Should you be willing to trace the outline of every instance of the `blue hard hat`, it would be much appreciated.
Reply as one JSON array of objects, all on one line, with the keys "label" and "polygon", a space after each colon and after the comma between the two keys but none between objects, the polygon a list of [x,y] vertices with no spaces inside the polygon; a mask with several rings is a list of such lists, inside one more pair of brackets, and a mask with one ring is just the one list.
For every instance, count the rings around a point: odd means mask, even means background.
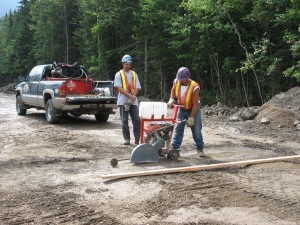
[{"label": "blue hard hat", "polygon": [[121,61],[123,62],[121,63],[132,63],[132,61],[133,61],[131,56],[129,55],[125,55],[123,56]]},{"label": "blue hard hat", "polygon": [[181,67],[178,71],[176,77],[177,80],[185,80],[189,79],[190,75],[190,72],[188,68],[186,67]]}]

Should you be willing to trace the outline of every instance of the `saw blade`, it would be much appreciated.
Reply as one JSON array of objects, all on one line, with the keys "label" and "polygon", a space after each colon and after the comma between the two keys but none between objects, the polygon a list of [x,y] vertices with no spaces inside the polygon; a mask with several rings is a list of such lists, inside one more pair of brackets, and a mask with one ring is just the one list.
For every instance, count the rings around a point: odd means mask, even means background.
[{"label": "saw blade", "polygon": [[157,162],[159,161],[159,157],[158,150],[150,144],[148,143],[143,143],[134,148],[131,154],[131,163],[142,163],[153,162]]}]

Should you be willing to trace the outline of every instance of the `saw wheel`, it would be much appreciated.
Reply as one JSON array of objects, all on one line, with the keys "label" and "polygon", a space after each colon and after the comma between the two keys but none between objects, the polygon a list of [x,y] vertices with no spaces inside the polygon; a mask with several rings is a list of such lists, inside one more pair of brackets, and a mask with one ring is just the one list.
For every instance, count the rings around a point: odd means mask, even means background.
[{"label": "saw wheel", "polygon": [[177,160],[180,156],[180,154],[178,150],[170,150],[167,156],[168,159],[173,160]]}]

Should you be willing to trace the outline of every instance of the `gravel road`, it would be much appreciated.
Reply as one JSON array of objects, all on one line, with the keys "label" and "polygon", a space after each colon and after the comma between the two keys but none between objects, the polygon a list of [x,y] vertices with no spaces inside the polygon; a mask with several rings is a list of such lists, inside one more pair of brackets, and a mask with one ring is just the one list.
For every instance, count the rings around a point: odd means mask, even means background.
[{"label": "gravel road", "polygon": [[193,146],[190,130],[186,130],[180,158],[176,161],[162,159],[157,163],[134,165],[127,161],[120,161],[116,168],[111,167],[110,162],[112,158],[129,158],[134,145],[124,146],[121,136],[121,127],[118,113],[110,117],[106,124],[98,124],[93,116],[84,116],[77,118],[70,116],[63,117],[58,124],[51,125],[46,122],[44,110],[28,109],[26,116],[17,116],[15,109],[15,95],[0,93],[0,224],[10,225],[23,224],[68,224],[72,225],[95,224],[114,224],[131,225],[136,224],[163,225],[180,224],[191,225],[198,224],[221,225],[229,224],[244,225],[262,224],[279,225],[295,225],[300,223],[300,160],[253,165],[244,167],[148,176],[106,181],[101,179],[100,175],[199,165],[294,155],[300,154],[300,131],[288,128],[273,128],[257,124],[253,121],[232,123],[218,117],[203,116],[204,127],[203,132],[207,157],[199,159]]}]

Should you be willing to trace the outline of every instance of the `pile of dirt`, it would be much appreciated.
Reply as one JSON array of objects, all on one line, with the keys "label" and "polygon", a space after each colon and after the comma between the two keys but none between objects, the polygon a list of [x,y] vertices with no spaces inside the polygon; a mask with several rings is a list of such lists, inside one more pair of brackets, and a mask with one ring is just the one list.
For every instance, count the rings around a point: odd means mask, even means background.
[{"label": "pile of dirt", "polygon": [[270,100],[266,103],[265,104],[265,105],[270,104],[276,105],[277,106],[292,109],[290,110],[300,111],[300,87],[296,87],[292,88],[286,92],[283,92],[276,95]]},{"label": "pile of dirt", "polygon": [[238,107],[230,107],[226,106],[221,103],[209,106],[207,105],[203,107],[202,112],[203,116],[215,116],[221,118],[227,118],[228,121],[235,122],[249,120],[254,120],[255,123],[260,124],[262,123],[262,119],[268,121],[268,126],[282,128],[282,127],[291,128],[297,127],[297,129],[300,130],[300,87],[294,87],[286,92],[280,93],[276,95],[270,100],[263,105],[259,107],[258,106],[237,108]]},{"label": "pile of dirt", "polygon": [[258,109],[258,113],[255,118],[255,122],[259,124],[263,117],[267,117],[270,121],[270,126],[285,127],[293,128],[297,125],[296,121],[299,121],[300,117],[300,87],[294,87],[287,91],[288,92],[283,92],[276,95],[262,106]]},{"label": "pile of dirt", "polygon": [[269,125],[273,127],[286,127],[291,128],[295,126],[295,121],[299,119],[299,114],[294,111],[287,108],[279,107],[273,104],[264,104],[260,109],[259,113],[257,115],[254,120],[257,123],[261,123],[261,120],[264,116],[264,118],[268,118],[270,122]]}]

